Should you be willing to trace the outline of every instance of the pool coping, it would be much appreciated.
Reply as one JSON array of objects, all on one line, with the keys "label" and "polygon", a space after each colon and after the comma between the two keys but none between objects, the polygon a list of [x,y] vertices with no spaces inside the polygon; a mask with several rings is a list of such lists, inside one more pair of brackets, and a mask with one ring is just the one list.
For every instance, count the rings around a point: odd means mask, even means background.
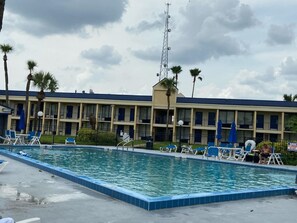
[{"label": "pool coping", "polygon": [[[268,189],[252,189],[237,191],[214,192],[190,194],[156,197],[149,197],[106,182],[77,174],[71,171],[58,167],[24,156],[4,150],[0,150],[0,154],[29,165],[66,179],[96,191],[144,209],[149,211],[167,208],[181,207],[186,206],[204,204],[219,202],[232,201],[236,200],[257,198],[273,196],[288,195],[293,195],[297,189],[297,187],[275,187]],[[277,168],[275,169],[290,172],[295,172],[297,175],[297,170]],[[86,146],[86,148],[106,149],[102,147],[92,147]],[[257,168],[270,168],[266,166],[254,166]],[[158,154],[145,153],[151,155],[160,155]],[[67,148],[74,148],[76,147],[67,146]],[[204,160],[207,162],[211,162],[211,160]],[[64,147],[60,145],[55,147]],[[124,151],[127,152],[134,152],[132,151]],[[192,157],[187,159],[193,159]]]}]

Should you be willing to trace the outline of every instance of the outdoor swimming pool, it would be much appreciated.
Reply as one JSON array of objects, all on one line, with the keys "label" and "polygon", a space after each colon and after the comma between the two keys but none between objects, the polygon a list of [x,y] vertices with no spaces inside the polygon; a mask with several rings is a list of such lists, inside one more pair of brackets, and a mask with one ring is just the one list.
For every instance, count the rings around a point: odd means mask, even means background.
[{"label": "outdoor swimming pool", "polygon": [[[51,165],[57,168],[62,168],[71,171],[76,175],[93,182],[99,179],[99,185],[114,189],[114,186],[121,188],[120,190],[141,199],[155,201],[159,200],[163,201],[167,198],[193,198],[198,196],[220,194],[220,195],[236,193],[241,191],[258,192],[273,190],[277,190],[280,188],[292,188],[296,187],[295,180],[296,176],[296,172],[290,171],[283,171],[275,169],[262,168],[201,160],[191,159],[185,159],[165,156],[123,151],[119,150],[108,150],[89,148],[54,148],[48,149],[36,147],[16,147],[11,150],[15,153],[22,151],[28,154],[31,158]],[[182,206],[187,205],[184,201],[184,205],[177,205]],[[233,200],[229,198],[225,200]]]}]

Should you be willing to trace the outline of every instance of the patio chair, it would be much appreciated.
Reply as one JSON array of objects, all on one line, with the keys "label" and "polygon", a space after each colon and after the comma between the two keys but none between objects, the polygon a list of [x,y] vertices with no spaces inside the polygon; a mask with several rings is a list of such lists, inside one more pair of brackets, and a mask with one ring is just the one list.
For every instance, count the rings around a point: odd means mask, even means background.
[{"label": "patio chair", "polygon": [[182,150],[181,148],[181,153],[189,153],[194,154],[194,152],[191,146],[189,145],[190,146],[183,145],[181,146]]},{"label": "patio chair", "polygon": [[35,135],[35,131],[29,131],[28,136],[27,135],[26,140],[27,144],[31,144],[30,143],[33,139]]},{"label": "patio chair", "polygon": [[20,143],[20,138],[16,135],[16,131],[14,130],[10,130],[10,144],[16,145],[16,144]]},{"label": "patio chair", "polygon": [[204,157],[206,157],[208,160],[208,157],[212,157],[216,159],[221,159],[219,151],[219,148],[214,146],[211,146],[206,149],[208,150],[205,150]]},{"label": "patio chair", "polygon": [[164,147],[160,147],[160,151],[163,152],[173,152],[171,151],[176,152],[177,150],[177,146],[173,144],[170,144]]},{"label": "patio chair", "polygon": [[76,143],[75,138],[67,137],[65,140],[65,144],[72,144],[76,145]]},{"label": "patio chair", "polygon": [[3,140],[3,144],[10,144],[11,138],[10,130],[6,130],[5,133],[5,137],[0,136],[0,140],[1,138]]},{"label": "patio chair", "polygon": [[196,147],[198,148],[194,148],[193,151],[196,156],[199,152],[203,152],[203,155],[206,149],[206,147]]},{"label": "patio chair", "polygon": [[30,142],[29,141],[29,145],[33,145],[36,144],[41,145],[40,140],[42,134],[40,130],[39,132],[38,130],[37,135],[33,136]]},{"label": "patio chair", "polygon": [[251,140],[247,140],[245,143],[245,145],[244,150],[242,150],[238,153],[235,154],[236,160],[241,159],[241,161],[244,161],[246,159],[247,155],[252,154],[254,154],[254,151],[256,147],[256,145],[255,141]]},{"label": "patio chair", "polygon": [[2,160],[0,160],[0,172],[3,170],[8,163],[8,161]]},{"label": "patio chair", "polygon": [[272,152],[268,158],[267,165],[271,164],[274,163],[272,164],[284,165],[282,160],[281,157],[281,153],[275,153],[275,149],[276,148],[272,147]]}]

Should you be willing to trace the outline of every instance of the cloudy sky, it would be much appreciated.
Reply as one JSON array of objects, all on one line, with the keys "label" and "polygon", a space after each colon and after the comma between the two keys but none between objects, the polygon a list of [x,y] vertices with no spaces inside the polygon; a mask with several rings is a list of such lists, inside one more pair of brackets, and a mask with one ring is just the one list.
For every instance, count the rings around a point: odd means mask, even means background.
[{"label": "cloudy sky", "polygon": [[[156,75],[160,69],[161,52],[163,41],[166,0],[49,0],[45,1],[35,0],[7,0],[2,31],[0,35],[0,44],[11,44],[15,50],[8,55],[9,88],[15,90],[24,90],[28,71],[26,65],[27,60],[35,60],[38,65],[36,71],[42,70],[53,74],[59,82],[59,91],[74,92],[92,89],[96,93],[110,93],[151,95],[152,87],[159,79]],[[179,75],[178,89],[187,97],[191,97],[192,79],[189,70],[195,68],[202,69],[203,82],[197,80],[194,97],[219,98],[265,99],[282,100],[283,94],[297,94],[297,55],[296,42],[297,0],[289,0],[171,0],[169,26],[171,30],[169,37],[169,67],[180,65],[184,71]],[[3,63],[0,63],[0,90],[5,88]],[[173,73],[169,72],[169,78]]]}]

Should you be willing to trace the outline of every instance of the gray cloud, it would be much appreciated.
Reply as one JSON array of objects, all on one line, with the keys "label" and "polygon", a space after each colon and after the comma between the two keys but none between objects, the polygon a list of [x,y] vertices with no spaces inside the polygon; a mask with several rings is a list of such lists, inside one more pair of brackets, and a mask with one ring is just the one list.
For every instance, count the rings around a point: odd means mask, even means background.
[{"label": "gray cloud", "polygon": [[148,48],[144,50],[131,50],[132,54],[138,58],[139,58],[143,60],[149,60],[153,61],[160,60],[161,54],[161,49],[155,48]]},{"label": "gray cloud", "polygon": [[24,1],[14,0],[6,1],[6,10],[19,16],[21,22],[17,23],[16,25],[25,31],[29,33],[41,36],[49,34],[66,33],[71,33],[82,29],[87,25],[98,27],[104,26],[105,24],[118,21],[121,17],[125,10],[128,0],[78,0],[74,1],[64,0],[49,0],[45,1],[35,0],[28,0]]},{"label": "gray cloud", "polygon": [[144,20],[139,23],[135,26],[132,26],[126,27],[126,31],[129,32],[138,34],[143,32],[146,31],[150,30],[163,28],[164,24],[164,16],[162,15],[160,15],[158,19],[154,21],[148,21]]},{"label": "gray cloud", "polygon": [[[170,33],[170,42],[169,44],[172,49],[170,52],[170,60],[175,63],[181,63],[186,64],[202,62],[212,58],[219,58],[223,56],[228,56],[245,54],[249,49],[248,45],[235,37],[232,34],[257,25],[259,22],[255,17],[249,5],[242,4],[237,0],[214,1],[210,2],[205,0],[206,1],[194,1],[187,7],[180,9],[182,24],[178,24],[177,29]],[[140,58],[149,58],[152,53],[151,50],[143,50]],[[151,59],[159,60],[158,56]]]},{"label": "gray cloud", "polygon": [[295,58],[290,57],[286,57],[282,62],[280,66],[280,74],[283,75],[290,75],[288,76],[295,75],[296,77],[297,73],[297,59]]},{"label": "gray cloud", "polygon": [[90,60],[93,64],[106,68],[111,66],[112,65],[116,65],[120,63],[122,59],[121,55],[111,46],[110,46],[104,45],[106,46],[103,46],[99,49],[89,49],[81,52],[81,56],[86,59]]},{"label": "gray cloud", "polygon": [[289,44],[293,43],[293,42],[295,38],[295,34],[293,28],[295,27],[292,25],[271,25],[268,31],[268,36],[267,43],[271,45],[280,45]]}]

